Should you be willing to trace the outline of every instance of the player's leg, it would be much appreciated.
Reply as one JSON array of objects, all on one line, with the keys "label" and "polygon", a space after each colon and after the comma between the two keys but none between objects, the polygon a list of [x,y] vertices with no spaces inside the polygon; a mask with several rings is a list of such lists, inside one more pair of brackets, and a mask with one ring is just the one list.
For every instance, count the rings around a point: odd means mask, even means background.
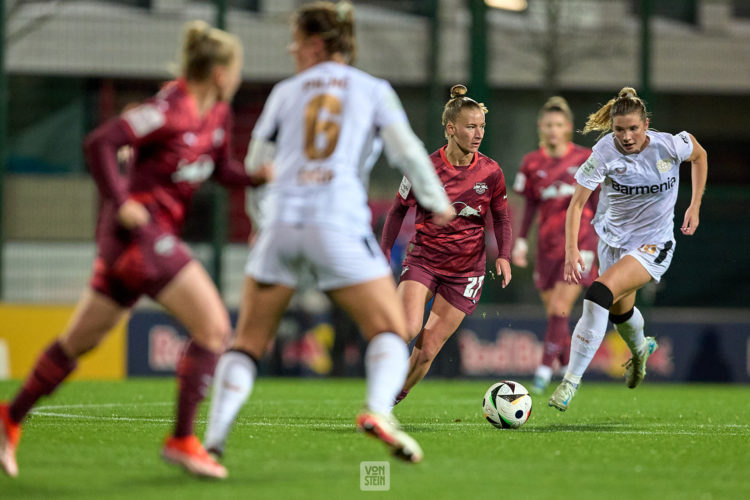
[{"label": "player's leg", "polygon": [[403,386],[408,368],[408,350],[406,342],[406,324],[404,312],[398,297],[392,277],[388,275],[362,283],[335,289],[328,292],[331,299],[347,312],[358,325],[368,343],[365,355],[365,364],[367,383],[366,408],[357,418],[357,425],[363,431],[383,441],[396,457],[412,462],[419,462],[422,458],[421,448],[414,440],[401,430],[397,422],[391,415],[392,406],[395,398]]},{"label": "player's leg", "polygon": [[593,358],[605,335],[610,308],[614,301],[636,291],[651,280],[651,276],[643,265],[630,255],[625,255],[605,271],[587,290],[583,305],[583,313],[574,330],[571,342],[570,361],[563,381],[550,398],[549,405],[565,411],[579,384],[583,374]]},{"label": "player's leg", "polygon": [[[433,293],[428,286],[433,279],[425,273],[418,269],[413,267],[406,272],[413,279],[404,279],[399,283],[397,291],[405,312],[406,318],[406,328],[408,343],[420,334],[424,320],[424,312],[426,303],[433,297]],[[393,403],[397,404],[407,396],[410,388],[403,387]],[[417,272],[425,276],[411,276],[413,274]],[[410,359],[410,371],[412,365]]]},{"label": "player's leg", "polygon": [[568,284],[562,281],[557,281],[551,289],[541,291],[540,295],[544,304],[547,317],[547,326],[543,343],[543,353],[541,362],[536,371],[532,386],[532,390],[537,393],[541,393],[545,390],[551,379],[553,371],[553,364],[556,359],[561,360],[561,366],[567,366],[569,344],[570,338],[569,316],[573,306],[581,292],[582,286]]},{"label": "player's leg", "polygon": [[0,404],[0,420],[3,428],[0,434],[0,463],[7,474],[15,476],[18,472],[15,456],[15,452],[20,436],[20,425],[36,402],[43,396],[51,394],[75,368],[78,357],[94,348],[104,337],[122,318],[127,308],[115,302],[111,299],[87,287],[80,299],[68,325],[62,335],[41,354],[23,385],[10,404]]},{"label": "player's leg", "polygon": [[635,306],[636,293],[632,292],[614,303],[610,310],[609,319],[628,346],[632,355],[629,361],[623,365],[626,367],[625,380],[627,388],[635,388],[642,382],[646,374],[646,365],[648,357],[658,348],[658,344],[653,337],[644,337],[644,320],[639,310]]},{"label": "player's leg", "polygon": [[410,357],[409,370],[404,386],[406,392],[410,391],[418,382],[422,380],[429,370],[433,361],[451,335],[455,332],[466,315],[463,311],[459,310],[438,293],[435,297],[431,310],[426,323],[415,344]]},{"label": "player's leg", "polygon": [[221,457],[233,423],[239,411],[250,395],[257,375],[259,361],[263,356],[265,350],[274,338],[279,322],[293,295],[295,289],[282,285],[259,284],[251,277],[247,277],[245,281],[242,300],[236,329],[237,335],[231,348],[220,357],[214,378],[213,393],[204,443],[208,451]]},{"label": "player's leg", "polygon": [[175,316],[189,331],[191,340],[179,359],[177,367],[178,393],[174,434],[168,436],[161,455],[168,461],[182,466],[192,473],[201,476],[221,478],[226,477],[226,470],[208,455],[194,434],[194,420],[197,409],[207,392],[219,355],[226,347],[231,331],[229,317],[213,282],[202,266],[196,261],[192,260],[184,266],[170,282],[156,295],[156,300]]},{"label": "player's leg", "polygon": [[429,288],[424,284],[418,281],[410,279],[402,280],[398,285],[397,292],[405,313],[407,342],[413,340],[421,332],[424,321],[424,314],[425,306],[433,295]]}]

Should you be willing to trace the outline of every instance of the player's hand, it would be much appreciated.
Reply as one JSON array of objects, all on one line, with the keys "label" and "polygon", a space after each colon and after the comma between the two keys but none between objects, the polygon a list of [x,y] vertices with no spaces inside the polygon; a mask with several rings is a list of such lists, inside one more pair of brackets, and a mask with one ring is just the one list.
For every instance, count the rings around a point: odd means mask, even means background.
[{"label": "player's hand", "polygon": [[510,263],[508,260],[501,258],[497,258],[495,262],[496,270],[498,277],[502,276],[502,289],[508,286],[512,278],[511,268]]},{"label": "player's hand", "polygon": [[514,245],[513,249],[511,253],[511,260],[513,264],[519,267],[524,268],[528,266],[527,256],[528,250],[528,246],[527,242],[525,238],[517,238]]},{"label": "player's hand", "polygon": [[448,208],[441,212],[433,212],[432,220],[436,225],[440,226],[444,226],[451,222],[456,216],[456,212],[452,205],[448,207]]},{"label": "player's hand", "polygon": [[117,216],[119,223],[124,227],[128,229],[133,229],[144,226],[150,222],[150,214],[143,204],[137,201],[128,198],[118,209]]},{"label": "player's hand", "polygon": [[259,186],[268,183],[272,181],[274,177],[274,169],[272,163],[266,163],[258,167],[256,171],[251,174],[251,177],[258,187]]},{"label": "player's hand", "polygon": [[586,270],[586,265],[577,247],[573,249],[566,249],[564,269],[564,279],[569,284],[578,284],[581,278],[581,272]]},{"label": "player's hand", "polygon": [[699,208],[691,206],[686,210],[683,223],[680,229],[683,234],[688,236],[692,236],[695,232],[699,224]]}]

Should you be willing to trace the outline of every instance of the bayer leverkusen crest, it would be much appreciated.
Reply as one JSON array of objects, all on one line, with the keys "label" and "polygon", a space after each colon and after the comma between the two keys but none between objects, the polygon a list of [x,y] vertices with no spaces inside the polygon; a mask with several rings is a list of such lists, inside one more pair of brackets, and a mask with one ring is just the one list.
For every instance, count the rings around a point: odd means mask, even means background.
[{"label": "bayer leverkusen crest", "polygon": [[477,182],[473,188],[476,193],[480,195],[485,193],[487,191],[488,187],[486,183],[482,182]]}]

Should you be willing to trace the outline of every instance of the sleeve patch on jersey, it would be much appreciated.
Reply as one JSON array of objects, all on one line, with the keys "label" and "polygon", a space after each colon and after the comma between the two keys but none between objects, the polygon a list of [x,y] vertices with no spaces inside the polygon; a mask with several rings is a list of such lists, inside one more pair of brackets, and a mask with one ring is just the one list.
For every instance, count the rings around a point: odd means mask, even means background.
[{"label": "sleeve patch on jersey", "polygon": [[592,153],[589,157],[585,163],[580,167],[579,171],[583,175],[587,177],[592,177],[596,170],[599,162]]},{"label": "sleeve patch on jersey", "polygon": [[141,138],[156,130],[164,125],[166,121],[166,115],[154,104],[146,103],[124,113],[122,117],[129,125],[132,131],[137,138]]},{"label": "sleeve patch on jersey", "polygon": [[526,178],[526,176],[521,172],[519,172],[516,176],[515,178],[513,187],[514,191],[521,193],[525,190]]},{"label": "sleeve patch on jersey", "polygon": [[660,160],[656,162],[657,169],[660,173],[664,173],[668,172],[673,168],[674,164],[671,158],[665,158]]},{"label": "sleeve patch on jersey", "polygon": [[404,199],[408,197],[411,187],[411,182],[405,177],[403,177],[403,178],[398,191],[399,195]]}]

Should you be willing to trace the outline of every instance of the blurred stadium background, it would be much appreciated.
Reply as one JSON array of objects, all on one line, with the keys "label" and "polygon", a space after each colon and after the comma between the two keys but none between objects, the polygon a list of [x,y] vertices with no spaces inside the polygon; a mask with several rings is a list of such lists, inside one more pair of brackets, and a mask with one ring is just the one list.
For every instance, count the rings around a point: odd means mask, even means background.
[{"label": "blurred stadium background", "polygon": [[[666,380],[750,381],[750,165],[747,158],[750,147],[750,1],[740,0],[355,0],[360,68],[391,81],[401,97],[416,132],[431,151],[443,144],[440,114],[451,84],[468,83],[469,95],[489,105],[487,134],[481,151],[499,161],[510,186],[523,154],[537,147],[536,112],[549,94],[567,97],[576,115],[576,128],[582,128],[586,116],[627,84],[636,87],[649,103],[654,129],[692,132],[709,152],[709,175],[698,234],[690,239],[677,234],[677,256],[661,285],[643,290],[640,298],[654,334],[667,338],[650,374]],[[98,194],[82,160],[81,143],[86,133],[130,103],[151,96],[170,75],[170,63],[176,60],[178,37],[185,22],[198,17],[238,35],[245,45],[244,82],[234,101],[236,156],[243,158],[252,127],[273,84],[294,71],[287,53],[289,13],[302,2],[295,0],[3,0],[3,45],[0,86],[0,377],[23,377],[38,350],[62,328],[90,274]],[[504,291],[491,280],[486,281],[480,308],[443,352],[432,370],[437,375],[531,375],[540,354],[544,317],[529,271],[515,268],[512,285]],[[264,369],[277,374],[360,375],[360,342],[352,326],[315,291],[304,291],[296,299]],[[208,185],[197,196],[184,235],[218,284],[230,309],[237,307],[250,226],[244,211],[244,193]],[[83,366],[79,377],[103,378],[170,373],[185,332],[144,300],[132,316]],[[370,188],[375,223],[380,224],[401,176],[382,162],[373,172]],[[618,338],[608,337],[593,368],[602,377],[615,376],[626,354]],[[675,220],[679,224],[690,197],[689,166],[685,166]],[[520,199],[511,195],[514,219],[519,219]],[[591,146],[595,137],[575,136],[575,142]]]}]

